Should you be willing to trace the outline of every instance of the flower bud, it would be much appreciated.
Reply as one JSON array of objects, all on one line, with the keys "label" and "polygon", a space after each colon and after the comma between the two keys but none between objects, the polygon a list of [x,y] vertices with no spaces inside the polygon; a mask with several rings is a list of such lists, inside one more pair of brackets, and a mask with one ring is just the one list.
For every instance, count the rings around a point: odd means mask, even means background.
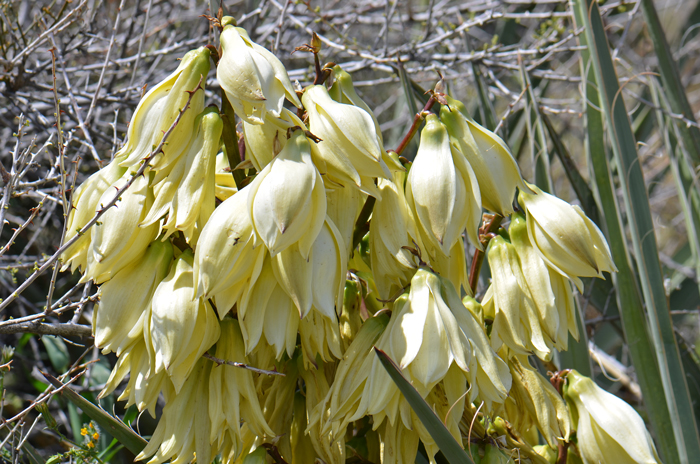
[{"label": "flower bud", "polygon": [[[101,216],[100,221],[93,227],[92,241],[88,250],[87,263],[87,268],[82,280],[92,279],[97,283],[101,283],[109,279],[132,261],[142,256],[149,244],[155,240],[159,228],[157,224],[144,227],[139,226],[153,202],[153,194],[148,185],[148,178],[144,175],[136,178],[133,183],[121,196],[116,203]],[[104,192],[97,203],[98,210],[108,204],[114,197],[118,189],[122,188],[128,181],[128,174],[118,180]]]},{"label": "flower bud", "polygon": [[448,104],[441,107],[440,118],[447,128],[450,136],[451,143],[463,153],[473,170],[477,178],[483,207],[504,217],[512,213],[516,189],[527,190],[520,173],[519,168],[509,149],[500,137],[476,123],[468,115],[467,111],[462,102],[447,97]]},{"label": "flower bud", "polygon": [[154,373],[166,370],[174,385],[176,392],[179,392],[198,360],[219,338],[220,328],[214,311],[209,302],[201,298],[196,298],[193,286],[192,252],[188,250],[181,254],[172,266],[169,274],[158,286],[153,297],[152,310],[150,317],[150,338],[155,359]]},{"label": "flower bud", "polygon": [[353,184],[360,190],[376,197],[378,193],[372,179],[378,177],[391,178],[391,174],[383,158],[384,151],[375,131],[374,122],[369,113],[356,106],[336,102],[330,96],[327,89],[321,85],[313,85],[306,89],[302,98],[309,117],[309,130],[322,140],[311,147],[314,161],[321,171],[339,184],[349,187]]},{"label": "flower bud", "polygon": [[238,116],[244,121],[250,124],[263,124],[268,113],[275,117],[280,117],[285,97],[298,108],[302,106],[293,88],[283,64],[271,52],[252,41],[244,29],[233,26],[231,17],[223,17],[224,28],[221,34],[221,57],[217,69],[217,79]]},{"label": "flower bud", "polygon": [[[75,190],[71,198],[72,208],[69,215],[66,230],[65,241],[69,240],[75,236],[94,216],[100,199],[106,191],[112,185],[124,175],[126,168],[121,168],[116,162],[112,162],[108,166],[93,174],[79,186]],[[88,251],[91,241],[93,228],[91,228],[62,254],[63,265],[61,270],[65,271],[70,267],[72,273],[81,266],[84,271],[87,266]]]},{"label": "flower bud", "polygon": [[187,147],[191,139],[194,119],[204,110],[204,91],[196,90],[199,82],[203,89],[210,69],[210,53],[207,48],[201,47],[185,54],[175,72],[153,88],[142,98],[132,116],[127,133],[127,143],[115,154],[115,160],[120,166],[129,167],[135,166],[160,144],[165,133],[169,130],[188,101],[190,92],[196,91],[191,100],[188,108],[182,115],[177,125],[169,135],[162,153],[157,155],[150,165],[155,170],[165,169],[180,156]]},{"label": "flower bud", "polygon": [[119,357],[124,348],[143,336],[143,318],[150,307],[153,294],[157,286],[167,275],[171,264],[173,253],[172,245],[168,242],[155,241],[149,246],[143,257],[135,260],[117,273],[112,279],[103,284],[100,288],[100,303],[96,307],[93,317],[93,331],[95,339],[95,346],[102,349],[104,354],[114,351]]},{"label": "flower bud", "polygon": [[297,131],[287,142],[284,149],[260,173],[250,185],[250,192],[248,198],[248,210],[257,235],[261,238],[273,256],[299,241],[299,251],[303,257],[307,259],[311,247],[323,224],[326,214],[326,201],[324,184],[318,171],[311,160],[308,141],[302,131]]},{"label": "flower bud", "polygon": [[462,154],[454,147],[450,145],[449,137],[444,125],[438,120],[437,116],[431,114],[427,117],[425,126],[421,133],[419,148],[408,176],[406,187],[406,198],[417,222],[424,243],[430,256],[435,256],[435,249],[447,256],[465,228],[470,242],[479,249],[483,248],[478,239],[478,229],[481,218],[481,202],[478,184],[471,168]]},{"label": "flower bud", "polygon": [[617,272],[608,245],[601,231],[583,212],[578,206],[570,204],[554,196],[542,191],[534,185],[528,184],[534,195],[521,190],[519,200],[526,212],[528,233],[531,241],[547,264],[561,274],[571,279],[582,292],[583,285],[579,277],[603,277],[602,272]]},{"label": "flower bud", "polygon": [[652,440],[640,415],[625,401],[599,387],[590,379],[573,370],[567,374],[564,389],[564,396],[572,409],[572,414],[576,422],[576,433],[579,450],[585,464],[591,464],[603,462],[613,462],[623,464],[656,464],[660,462]]},{"label": "flower bud", "polygon": [[492,274],[492,283],[487,290],[482,302],[485,314],[492,314],[494,321],[491,336],[492,345],[498,347],[499,341],[518,354],[529,354],[533,352],[542,359],[548,359],[551,355],[552,340],[542,330],[538,312],[526,282],[516,250],[513,246],[501,237],[497,236],[489,242],[488,258]]}]

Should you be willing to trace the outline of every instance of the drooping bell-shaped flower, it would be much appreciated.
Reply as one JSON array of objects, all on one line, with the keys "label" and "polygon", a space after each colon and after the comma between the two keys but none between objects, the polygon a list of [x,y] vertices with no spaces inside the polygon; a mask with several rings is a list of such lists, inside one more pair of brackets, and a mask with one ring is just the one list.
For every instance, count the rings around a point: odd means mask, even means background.
[{"label": "drooping bell-shaped flower", "polygon": [[[470,401],[478,396],[490,405],[492,401],[502,402],[506,397],[511,381],[507,366],[491,349],[484,329],[464,306],[448,281],[427,270],[419,269],[411,282],[411,292],[395,300],[391,319],[376,344],[377,348],[382,350],[399,365],[405,375],[423,397],[436,407],[459,402],[469,382]],[[326,425],[335,434],[349,423],[371,414],[376,428],[386,419],[393,424],[401,420],[409,429],[417,426],[408,406],[377,357],[367,354],[358,356],[354,349],[364,330],[364,325],[338,368],[335,384],[327,404],[332,412]],[[450,427],[452,434],[458,434],[458,419]],[[443,420],[450,405],[442,408]],[[420,438],[428,440],[429,435],[426,431]],[[355,366],[345,366],[346,360]],[[436,447],[430,451],[438,452]]]},{"label": "drooping bell-shaped flower", "polygon": [[250,124],[264,124],[266,113],[279,118],[285,98],[298,107],[302,106],[293,88],[283,64],[268,50],[252,41],[244,29],[233,25],[233,17],[224,17],[221,22],[224,27],[220,37],[222,53],[217,69],[217,78],[238,117]]},{"label": "drooping bell-shaped flower", "polygon": [[567,278],[550,268],[542,259],[540,255],[530,241],[525,218],[521,214],[517,213],[511,216],[511,223],[509,227],[509,234],[512,244],[517,252],[524,278],[537,311],[542,329],[555,344],[556,349],[565,350],[568,345],[568,332],[578,341],[577,312],[571,285]]},{"label": "drooping bell-shaped flower", "polygon": [[155,357],[154,373],[166,370],[171,379],[177,392],[179,392],[198,360],[217,340],[220,334],[219,322],[210,303],[202,298],[196,298],[193,286],[193,256],[191,250],[185,250],[172,265],[169,275],[158,286],[153,297],[152,309],[147,329],[152,351]]},{"label": "drooping bell-shaped flower", "polygon": [[328,432],[337,439],[344,433],[351,417],[355,416],[367,377],[367,368],[370,367],[374,356],[373,347],[377,340],[386,328],[389,321],[387,314],[383,313],[369,318],[363,323],[355,337],[343,356],[336,370],[333,383],[328,394],[323,403],[323,409],[329,409],[329,416],[324,419],[319,413],[310,420],[310,426],[317,421],[325,420],[323,430],[324,434]]},{"label": "drooping bell-shaped flower", "polygon": [[302,131],[296,131],[287,142],[284,149],[265,167],[250,185],[250,192],[248,198],[248,209],[255,231],[273,256],[295,243],[299,243],[299,250],[303,257],[307,258],[311,247],[323,225],[326,214],[326,201],[324,184],[318,171],[311,160],[309,142]]},{"label": "drooping bell-shaped flower", "polygon": [[369,240],[371,263],[376,285],[381,299],[388,300],[409,283],[417,267],[417,259],[405,247],[415,247],[414,243],[420,243],[420,238],[417,233],[416,226],[406,201],[403,185],[406,178],[406,173],[398,170],[393,170],[393,180],[385,179],[378,179],[378,188],[381,193],[381,200],[377,200],[374,207],[370,228]]},{"label": "drooping bell-shaped flower", "polygon": [[185,106],[190,96],[189,92],[195,92],[188,107],[183,113],[179,122],[168,136],[162,153],[157,155],[151,163],[151,167],[156,170],[166,169],[178,158],[188,146],[193,134],[193,122],[204,108],[204,91],[197,88],[199,82],[203,90],[210,67],[210,53],[207,48],[201,47],[185,54],[176,70],[152,89],[141,99],[131,119],[127,134],[127,141],[115,156],[115,162],[119,162],[120,166],[133,167],[149,155],[154,148],[158,146]]},{"label": "drooping bell-shaped flower", "polygon": [[424,244],[431,258],[437,251],[448,257],[452,247],[466,228],[467,236],[472,244],[478,248],[483,248],[478,239],[478,229],[481,218],[481,202],[478,184],[474,173],[462,153],[450,143],[448,132],[436,115],[431,114],[427,117],[425,126],[421,133],[419,148],[407,179],[406,188],[406,198],[415,218]]},{"label": "drooping bell-shaped flower", "polygon": [[374,185],[373,178],[381,177],[390,178],[391,174],[383,158],[384,151],[381,142],[376,133],[373,119],[368,112],[359,107],[334,101],[330,96],[327,89],[321,85],[312,85],[305,90],[302,100],[309,116],[309,131],[322,140],[311,147],[314,160],[320,171],[330,177],[337,183],[348,188],[353,186],[370,195],[377,196],[377,191]]},{"label": "drooping bell-shaped flower", "polygon": [[440,118],[447,128],[451,141],[464,155],[475,173],[479,186],[483,207],[504,217],[512,213],[516,189],[527,190],[516,162],[507,146],[499,136],[478,124],[469,117],[467,110],[463,103],[448,96],[447,100],[448,104],[441,107]]},{"label": "drooping bell-shaped flower", "polygon": [[534,352],[540,359],[548,359],[551,355],[552,341],[542,328],[539,315],[523,273],[520,261],[514,246],[509,243],[501,236],[497,236],[490,241],[487,253],[492,274],[492,283],[487,290],[482,302],[485,314],[489,315],[494,321],[491,336],[492,345],[498,348],[501,342],[516,353],[526,355]]},{"label": "drooping bell-shaped flower", "polygon": [[658,464],[660,461],[651,438],[640,415],[625,401],[597,386],[594,381],[572,369],[566,376],[566,383],[563,389],[564,396],[572,410],[575,424],[578,448],[585,464],[594,464],[605,462],[624,464]]},{"label": "drooping bell-shaped flower", "polygon": [[[92,175],[74,190],[71,200],[72,206],[66,227],[65,241],[72,239],[94,216],[98,207],[98,203],[107,189],[124,175],[126,168],[122,168],[115,161]],[[87,265],[88,250],[92,239],[93,228],[92,227],[61,255],[62,267],[61,271],[66,271],[69,267],[72,273],[79,268],[86,269]]]},{"label": "drooping bell-shaped flower", "polygon": [[509,356],[505,354],[503,358],[508,358],[508,363],[513,381],[509,395],[504,404],[505,416],[515,429],[524,432],[534,425],[540,432],[550,446],[556,448],[558,444],[558,438],[568,442],[572,426],[570,416],[562,397],[547,379],[531,366],[526,356],[522,355]]},{"label": "drooping bell-shaped flower", "polygon": [[346,256],[350,256],[352,252],[353,235],[357,219],[368,195],[353,187],[336,186],[330,187],[326,183],[327,214],[332,221],[337,227],[342,237],[347,249]]},{"label": "drooping bell-shaped flower", "polygon": [[[92,279],[97,283],[101,283],[109,279],[131,262],[138,258],[142,257],[147,247],[155,240],[159,228],[157,224],[143,227],[139,226],[145,217],[154,200],[147,176],[138,176],[130,187],[122,194],[115,204],[105,212],[93,228],[90,245],[87,254],[87,268],[82,280]],[[97,202],[98,210],[113,200],[116,192],[128,182],[130,175],[127,173],[106,190]]]},{"label": "drooping bell-shaped flower", "polygon": [[172,245],[168,242],[157,241],[150,244],[143,257],[137,259],[118,272],[115,276],[100,287],[100,303],[96,307],[93,316],[93,332],[95,339],[95,346],[101,349],[105,354],[114,351],[119,357],[124,349],[143,336],[143,319],[150,307],[153,294],[158,284],[167,276],[172,259],[173,253]]},{"label": "drooping bell-shaped flower", "polygon": [[99,398],[103,398],[113,393],[122,381],[129,375],[128,382],[122,393],[118,398],[119,401],[127,401],[125,407],[136,406],[139,411],[147,410],[152,417],[156,418],[156,407],[162,392],[166,404],[174,393],[174,388],[166,372],[162,371],[157,374],[154,373],[152,357],[148,349],[144,338],[140,338],[123,350],[116,363],[104,388],[99,394]]},{"label": "drooping bell-shaped flower", "polygon": [[218,448],[212,444],[210,439],[212,424],[209,416],[210,404],[210,394],[209,390],[210,380],[213,363],[207,359],[199,358],[196,364],[192,366],[192,373],[187,379],[178,393],[174,395],[166,404],[155,431],[147,445],[136,458],[139,462],[151,457],[147,464],[159,464],[169,460],[174,464],[183,464],[190,463],[196,455],[198,462],[211,462],[218,452]]},{"label": "drooping bell-shaped flower", "polygon": [[[225,448],[227,444],[231,444],[234,457],[238,456],[241,451],[241,425],[246,424],[249,429],[259,436],[266,435],[271,436],[275,435],[265,420],[255,388],[253,373],[248,370],[226,365],[212,369],[209,379],[209,415],[211,422],[211,431],[210,442],[218,444],[219,449]],[[245,353],[245,349],[238,321],[231,318],[226,318],[221,321],[221,335],[216,345],[214,356],[220,359],[234,362],[249,363]]]},{"label": "drooping bell-shaped flower", "polygon": [[179,230],[183,232],[188,243],[195,238],[195,225],[198,225],[199,232],[214,211],[216,205],[215,184],[216,155],[219,149],[223,123],[216,108],[211,107],[206,109],[194,122],[194,135],[187,149],[167,176],[154,187],[156,194],[155,201],[142,225],[149,225],[158,221],[167,214],[167,219],[163,226],[166,237]]},{"label": "drooping bell-shaped flower", "polygon": [[351,75],[342,69],[340,65],[335,65],[332,69],[332,74],[334,82],[329,90],[329,94],[334,101],[341,103],[356,106],[366,111],[372,117],[377,137],[380,143],[384,142],[379,124],[372,110],[357,93],[354,87]]},{"label": "drooping bell-shaped flower", "polygon": [[582,292],[583,286],[580,277],[603,277],[602,272],[616,272],[616,268],[611,256],[608,245],[601,231],[583,212],[578,206],[570,204],[552,195],[542,191],[536,186],[527,184],[534,193],[520,192],[519,200],[526,212],[528,232],[531,241],[547,264],[558,272],[572,280]]},{"label": "drooping bell-shaped flower", "polygon": [[[197,297],[212,298],[239,284],[244,284],[252,275],[257,276],[262,265],[262,260],[267,251],[262,247],[253,247],[254,230],[248,211],[248,196],[250,188],[246,187],[229,198],[217,207],[200,234],[194,260],[194,282]],[[221,318],[235,302],[235,296],[231,305],[222,305],[216,302]],[[240,294],[244,287],[239,285]]]}]

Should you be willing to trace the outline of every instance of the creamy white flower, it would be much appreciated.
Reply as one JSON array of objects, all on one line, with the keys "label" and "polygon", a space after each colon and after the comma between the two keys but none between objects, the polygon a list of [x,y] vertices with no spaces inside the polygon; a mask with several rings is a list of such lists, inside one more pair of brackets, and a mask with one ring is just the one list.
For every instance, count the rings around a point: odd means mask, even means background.
[{"label": "creamy white flower", "polygon": [[348,187],[353,186],[370,195],[377,196],[378,194],[372,179],[378,177],[391,178],[391,174],[383,158],[384,150],[376,133],[373,119],[366,111],[359,107],[334,101],[330,96],[327,89],[321,85],[312,85],[305,90],[302,100],[309,116],[309,131],[322,140],[312,146],[312,153],[316,164],[321,172],[331,177],[339,184]]},{"label": "creamy white flower", "polygon": [[479,189],[475,175],[463,155],[450,143],[447,131],[436,115],[432,114],[427,117],[425,126],[421,133],[419,148],[412,166],[409,172],[406,187],[406,198],[415,218],[425,246],[430,256],[434,256],[437,250],[448,257],[452,247],[466,228],[467,236],[472,244],[478,248],[483,248],[478,239],[478,229],[481,218],[481,203]]},{"label": "creamy white flower", "polygon": [[299,250],[303,257],[307,258],[311,247],[323,224],[326,214],[326,201],[324,184],[318,171],[311,160],[309,142],[302,131],[296,131],[287,142],[284,149],[260,173],[250,185],[250,192],[248,198],[248,209],[257,237],[260,237],[273,256],[299,241]]},{"label": "creamy white flower", "polygon": [[167,276],[173,256],[173,249],[170,242],[157,241],[150,244],[143,257],[135,260],[117,273],[112,279],[103,284],[100,288],[100,303],[96,307],[93,316],[93,332],[95,339],[95,346],[101,349],[104,354],[114,351],[119,357],[124,349],[143,336],[143,319],[150,308],[152,297],[158,284]]},{"label": "creamy white flower", "polygon": [[[125,167],[135,166],[150,153],[162,140],[164,134],[169,130],[190,97],[189,92],[195,91],[200,80],[203,89],[210,69],[210,53],[207,48],[202,47],[185,54],[175,72],[153,88],[141,99],[130,122],[127,134],[127,143],[115,154],[115,162]],[[187,147],[193,134],[193,121],[204,110],[204,90],[199,90],[193,95],[188,108],[182,115],[181,119],[168,137],[162,153],[157,155],[151,163],[151,167],[156,170],[166,169],[180,156]]]},{"label": "creamy white flower", "polygon": [[176,392],[180,391],[200,357],[218,340],[220,333],[219,323],[215,313],[209,302],[201,298],[196,298],[193,283],[192,252],[188,250],[182,253],[172,266],[169,274],[157,287],[154,295],[148,327],[151,349],[155,357],[154,374],[165,370],[173,382]]},{"label": "creamy white flower", "polygon": [[220,37],[222,53],[217,68],[217,78],[235,112],[241,119],[250,124],[263,124],[267,113],[280,118],[283,103],[286,98],[297,107],[301,105],[282,63],[271,52],[252,41],[244,29],[233,26],[231,17],[225,17],[221,20],[224,27]]},{"label": "creamy white flower", "polygon": [[[144,175],[136,178],[130,187],[123,193],[115,204],[104,213],[93,228],[90,245],[87,254],[87,268],[82,281],[92,279],[97,283],[101,283],[109,279],[120,270],[134,260],[141,257],[150,243],[154,241],[158,233],[159,226],[155,224],[143,227],[139,226],[145,217],[154,200],[152,191],[149,186],[148,177]],[[101,209],[114,199],[115,193],[127,183],[131,174],[127,173],[106,190],[97,202],[97,210]]]},{"label": "creamy white flower", "polygon": [[287,141],[287,129],[295,126],[305,129],[304,123],[293,113],[284,107],[279,119],[267,114],[264,124],[251,124],[243,121],[242,125],[242,129],[245,145],[245,157],[250,160],[254,167],[259,172],[272,161],[282,149]]},{"label": "creamy white flower", "polygon": [[491,335],[491,341],[494,348],[499,348],[501,342],[517,354],[526,354],[534,353],[542,359],[549,359],[553,342],[542,328],[538,311],[526,282],[516,250],[513,246],[498,235],[489,242],[488,258],[492,273],[492,283],[487,290],[482,302],[485,314],[487,314],[494,320]]},{"label": "creamy white flower", "polygon": [[567,374],[564,389],[564,396],[572,408],[574,416],[577,420],[576,429],[579,450],[585,464],[597,464],[607,462],[619,464],[658,464],[660,461],[651,438],[642,419],[632,406],[623,400],[599,387],[590,379],[573,370]]},{"label": "creamy white flower", "polygon": [[141,225],[150,225],[160,220],[163,216],[168,215],[163,227],[166,237],[177,231],[182,231],[188,243],[195,245],[197,236],[213,212],[216,206],[215,181],[216,155],[219,149],[223,123],[216,108],[208,108],[195,119],[193,137],[188,147],[167,176],[154,187],[156,194],[155,202]]},{"label": "creamy white flower", "polygon": [[[107,189],[124,175],[126,168],[122,168],[116,162],[112,162],[108,166],[93,174],[75,190],[71,198],[72,208],[67,221],[65,241],[72,239],[94,216],[98,207],[98,203]],[[93,228],[92,227],[61,255],[62,267],[62,272],[70,268],[72,273],[79,268],[86,269],[87,265],[88,251],[92,238]]]},{"label": "creamy white flower", "polygon": [[486,209],[504,216],[512,214],[516,188],[527,191],[518,166],[509,149],[500,137],[478,124],[470,118],[464,104],[447,96],[448,105],[441,106],[440,118],[447,128],[451,141],[465,156],[473,170],[478,181],[481,197],[481,202]]},{"label": "creamy white flower", "polygon": [[[246,187],[226,200],[218,206],[201,232],[195,253],[194,266],[194,283],[197,297],[211,298],[239,284],[244,284],[252,275],[256,276],[260,271],[262,260],[266,253],[264,247],[253,248],[254,229],[248,213],[248,196],[250,188]],[[216,304],[222,318],[235,301],[234,297],[231,306]]]},{"label": "creamy white flower", "polygon": [[544,261],[551,267],[574,282],[581,292],[583,286],[580,277],[603,277],[602,272],[617,272],[605,238],[600,230],[583,212],[578,206],[570,204],[554,196],[542,191],[536,186],[527,184],[534,193],[520,192],[519,200],[525,209],[529,236],[532,243],[540,253]]}]

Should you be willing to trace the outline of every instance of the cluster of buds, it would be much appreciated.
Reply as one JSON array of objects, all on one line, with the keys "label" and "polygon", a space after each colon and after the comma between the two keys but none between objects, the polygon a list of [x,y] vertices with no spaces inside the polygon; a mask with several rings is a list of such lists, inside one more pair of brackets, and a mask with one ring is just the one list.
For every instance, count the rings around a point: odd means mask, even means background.
[{"label": "cluster of buds", "polygon": [[[529,362],[530,354],[547,361],[578,334],[574,287],[581,289],[581,277],[600,277],[616,270],[601,231],[577,208],[525,182],[511,153],[501,139],[472,120],[463,104],[436,90],[424,111],[418,151],[412,164],[385,149],[377,119],[355,91],[350,75],[332,63],[322,69],[329,79],[296,91],[280,61],[224,16],[216,75],[224,96],[241,121],[245,161],[230,167],[226,136],[239,136],[216,106],[205,107],[203,85],[210,70],[210,47],[187,53],[176,71],[146,94],[132,116],[126,142],[111,163],[85,181],[73,194],[67,237],[71,238],[98,213],[102,218],[63,255],[64,269],[81,270],[84,279],[100,284],[100,301],[93,315],[94,342],[104,353],[115,352],[119,358],[102,395],[110,394],[129,376],[120,398],[154,414],[161,394],[166,403],[158,427],[138,460],[207,463],[218,455],[223,463],[266,462],[268,452],[277,462],[341,464],[354,452],[365,462],[413,463],[421,441],[432,463],[439,447],[374,355],[374,346],[388,354],[457,439],[481,462],[506,462],[513,454],[544,464],[555,448],[566,445],[586,462],[596,462],[613,442],[598,439],[612,420],[598,403],[609,402],[570,372],[564,398]],[[466,250],[469,246],[488,257],[493,278],[480,302],[474,296],[475,276],[467,273]],[[483,209],[511,222],[493,237],[480,230]],[[654,447],[637,441],[626,462],[648,462]],[[230,170],[242,167],[256,172],[236,185]],[[625,437],[612,436],[620,451],[628,448]],[[436,100],[442,105],[438,115],[429,111]]]}]

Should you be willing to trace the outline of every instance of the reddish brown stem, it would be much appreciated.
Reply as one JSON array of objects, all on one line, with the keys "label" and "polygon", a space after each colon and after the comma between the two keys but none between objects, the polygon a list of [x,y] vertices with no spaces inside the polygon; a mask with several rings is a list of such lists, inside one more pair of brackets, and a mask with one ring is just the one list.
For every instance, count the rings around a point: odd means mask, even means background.
[{"label": "reddish brown stem", "polygon": [[420,124],[424,117],[423,114],[431,110],[434,105],[436,101],[432,95],[424,107],[423,110],[415,115],[412,125],[407,133],[395,151],[399,156],[401,155],[410,142],[420,126]]},{"label": "reddish brown stem", "polygon": [[477,289],[478,279],[483,262],[486,249],[490,240],[495,232],[497,231],[504,217],[498,215],[484,214],[483,225],[479,231],[480,242],[483,245],[484,251],[476,250],[471,264],[469,275],[469,284],[473,294],[475,294]]},{"label": "reddish brown stem", "polygon": [[567,462],[568,450],[570,443],[571,442],[566,442],[562,443],[559,443],[558,448],[558,453],[557,464],[566,464]]}]

